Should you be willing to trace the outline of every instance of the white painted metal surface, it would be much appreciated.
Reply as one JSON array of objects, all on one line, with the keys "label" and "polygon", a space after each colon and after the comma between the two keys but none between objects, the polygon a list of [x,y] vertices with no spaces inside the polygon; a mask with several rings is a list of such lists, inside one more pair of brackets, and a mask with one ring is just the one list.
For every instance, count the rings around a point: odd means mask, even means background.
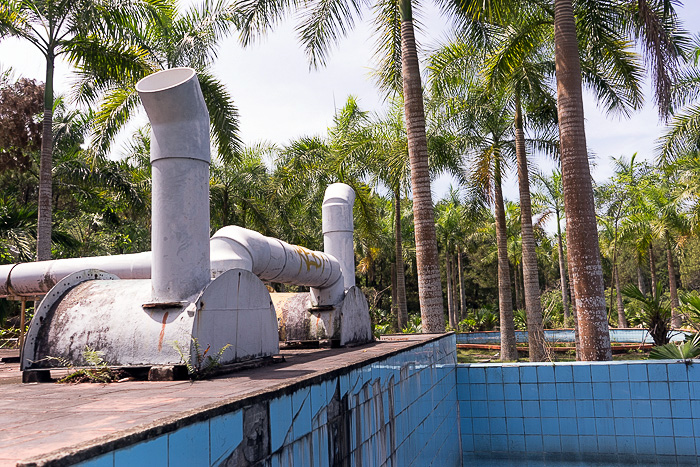
[{"label": "white painted metal surface", "polygon": [[336,183],[329,186],[325,192],[322,208],[322,230],[324,238],[324,252],[337,258],[340,264],[345,290],[355,285],[355,262],[353,242],[353,209],[355,194],[350,186],[340,183]]},{"label": "white painted metal surface", "polygon": [[209,221],[209,165],[210,159],[209,116],[195,71],[190,68],[176,68],[152,74],[138,82],[136,86],[152,127],[151,150],[152,178],[152,269],[151,274],[154,302],[171,302],[183,300],[206,286],[210,282]]}]

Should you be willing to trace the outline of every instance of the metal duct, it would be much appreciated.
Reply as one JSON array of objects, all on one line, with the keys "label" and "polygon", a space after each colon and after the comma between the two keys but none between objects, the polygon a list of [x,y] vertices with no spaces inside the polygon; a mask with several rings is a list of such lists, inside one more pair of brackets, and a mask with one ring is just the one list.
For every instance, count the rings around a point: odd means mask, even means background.
[{"label": "metal duct", "polygon": [[322,230],[324,238],[324,252],[338,259],[343,277],[345,291],[355,285],[355,264],[353,240],[353,207],[356,194],[350,186],[340,183],[335,183],[326,188],[322,209]]},{"label": "metal duct", "polygon": [[152,266],[151,275],[153,291],[153,301],[164,303],[181,301],[200,291],[210,282],[209,219],[209,165],[210,161],[209,116],[195,71],[190,68],[174,68],[150,75],[137,83],[136,87],[152,126],[151,153],[152,177]]}]

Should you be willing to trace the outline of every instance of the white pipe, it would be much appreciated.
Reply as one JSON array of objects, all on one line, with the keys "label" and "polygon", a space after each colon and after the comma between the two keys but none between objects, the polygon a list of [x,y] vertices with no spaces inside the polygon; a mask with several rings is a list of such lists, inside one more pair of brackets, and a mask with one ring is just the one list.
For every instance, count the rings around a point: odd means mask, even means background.
[{"label": "white pipe", "polygon": [[350,186],[340,183],[335,183],[326,188],[322,209],[322,228],[324,239],[324,252],[338,259],[343,277],[345,290],[355,286],[355,263],[353,239],[353,206],[356,194]]},{"label": "white pipe", "polygon": [[136,87],[152,126],[151,151],[152,179],[152,276],[153,298],[154,302],[170,302],[183,300],[200,291],[210,282],[209,219],[209,165],[210,161],[209,116],[195,71],[190,68],[174,68],[149,75],[137,83]]}]

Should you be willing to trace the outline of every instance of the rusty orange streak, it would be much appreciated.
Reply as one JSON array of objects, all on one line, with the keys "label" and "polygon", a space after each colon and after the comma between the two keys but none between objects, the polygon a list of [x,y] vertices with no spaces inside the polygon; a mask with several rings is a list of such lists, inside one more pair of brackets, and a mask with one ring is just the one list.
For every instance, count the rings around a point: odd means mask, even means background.
[{"label": "rusty orange streak", "polygon": [[163,341],[165,333],[165,328],[169,312],[165,312],[163,317],[161,331],[159,336],[158,349],[159,353],[162,349]]}]

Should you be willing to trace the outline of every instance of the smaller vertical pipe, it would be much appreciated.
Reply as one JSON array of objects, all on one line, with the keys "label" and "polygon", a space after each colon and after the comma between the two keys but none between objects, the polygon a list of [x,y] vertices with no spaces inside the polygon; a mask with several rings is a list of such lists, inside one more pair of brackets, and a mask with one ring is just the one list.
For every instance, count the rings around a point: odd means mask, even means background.
[{"label": "smaller vertical pipe", "polygon": [[25,336],[25,330],[26,308],[26,298],[23,297],[21,300],[20,326],[19,349],[23,349],[24,342]]},{"label": "smaller vertical pipe", "polygon": [[322,207],[322,228],[324,239],[324,252],[335,257],[339,261],[345,290],[355,286],[355,265],[353,235],[353,206],[355,198],[355,192],[350,186],[340,183],[336,183],[329,186],[326,190]]}]

